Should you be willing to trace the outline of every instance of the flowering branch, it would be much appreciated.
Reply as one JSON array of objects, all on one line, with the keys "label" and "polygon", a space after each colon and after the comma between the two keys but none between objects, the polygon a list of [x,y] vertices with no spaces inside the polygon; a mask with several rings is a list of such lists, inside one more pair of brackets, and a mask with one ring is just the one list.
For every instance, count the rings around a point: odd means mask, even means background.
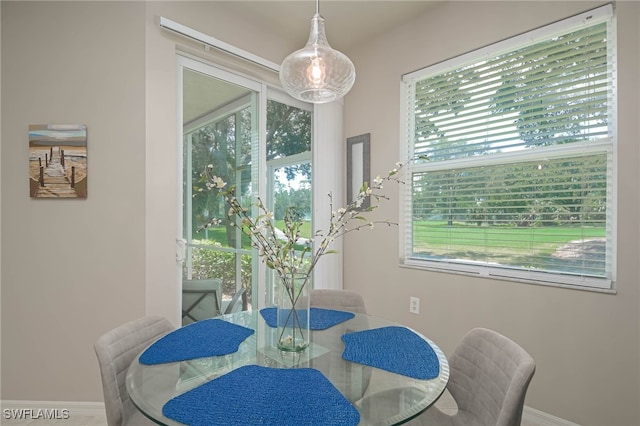
[{"label": "flowering branch", "polygon": [[[240,229],[243,234],[249,237],[251,244],[265,264],[277,274],[285,290],[291,306],[295,306],[317,263],[324,255],[338,252],[329,248],[334,241],[348,233],[366,228],[372,228],[377,224],[398,225],[388,220],[368,220],[365,215],[375,210],[383,200],[390,200],[381,192],[386,182],[405,183],[398,179],[398,173],[408,162],[396,163],[396,167],[383,176],[377,176],[371,183],[365,182],[360,189],[355,199],[344,207],[334,210],[334,202],[332,193],[328,193],[330,210],[329,227],[326,231],[319,230],[315,232],[312,239],[302,243],[300,232],[303,224],[293,208],[286,209],[284,217],[284,230],[275,228],[273,212],[268,210],[259,196],[254,204],[259,214],[253,219],[248,208],[242,206],[236,195],[236,187],[226,183],[214,173],[213,165],[209,164],[201,175],[207,191],[215,191],[223,196],[228,208],[227,217],[231,226]],[[291,309],[285,323],[289,325],[292,315],[294,324],[301,324],[297,309]],[[222,222],[218,217],[206,222],[199,230],[218,225]],[[362,208],[367,197],[371,201],[368,207]],[[296,278],[301,278],[302,282],[296,286]],[[301,335],[304,342],[304,336],[300,328]],[[354,226],[350,226],[352,222],[357,222]],[[314,249],[312,244],[318,242]],[[281,334],[279,341],[283,339]]]},{"label": "flowering branch", "polygon": [[[300,229],[304,223],[298,219],[293,208],[286,209],[284,220],[284,227],[282,231],[275,228],[273,212],[269,211],[259,197],[255,203],[258,210],[258,216],[252,219],[248,209],[242,206],[236,196],[235,186],[229,186],[219,177],[215,175],[212,164],[208,165],[202,176],[207,190],[216,191],[223,195],[229,208],[227,216],[231,225],[241,230],[243,234],[249,237],[253,248],[257,249],[259,255],[268,267],[276,272],[282,280],[293,274],[302,273],[309,276],[319,260],[323,255],[338,252],[329,248],[332,242],[348,233],[365,228],[374,228],[375,224],[398,225],[388,220],[368,220],[364,215],[376,209],[382,200],[390,200],[381,192],[386,182],[405,183],[398,179],[399,172],[408,162],[396,162],[396,167],[383,176],[377,176],[371,183],[365,182],[354,200],[344,207],[334,210],[333,194],[328,194],[331,212],[329,229],[325,232],[319,229],[307,243],[301,243]],[[201,229],[221,224],[220,218],[214,218],[205,223]],[[368,196],[371,200],[370,207],[361,208]],[[319,239],[314,252],[311,244]],[[359,222],[354,226],[350,227],[351,222]]]}]

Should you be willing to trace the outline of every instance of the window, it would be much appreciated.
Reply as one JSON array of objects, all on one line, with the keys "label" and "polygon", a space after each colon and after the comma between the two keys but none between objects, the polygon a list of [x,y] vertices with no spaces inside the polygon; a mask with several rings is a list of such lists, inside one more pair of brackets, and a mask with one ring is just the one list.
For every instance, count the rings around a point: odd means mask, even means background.
[{"label": "window", "polygon": [[403,108],[406,119],[406,158],[416,159],[408,164],[403,198],[402,261],[405,266],[433,269],[519,281],[607,289],[615,279],[615,85],[615,38],[613,12],[609,5],[404,76],[403,81]]},{"label": "window", "polygon": [[286,209],[294,209],[306,225],[303,229],[303,238],[311,239],[311,215],[312,211],[311,192],[311,159],[311,111],[300,106],[289,105],[285,103],[270,99],[267,103],[267,186],[268,197],[267,207],[273,212],[277,227],[282,225]]},{"label": "window", "polygon": [[[312,120],[312,112],[307,105],[296,103],[295,107],[291,99],[279,98],[280,102],[272,99],[267,101],[267,174],[267,207],[273,212],[275,228],[279,230],[284,230],[284,219],[287,209],[295,213],[304,224],[301,228],[301,242],[311,240],[312,232],[312,154],[311,150]],[[267,297],[270,303],[275,303],[276,285],[273,270],[269,269],[267,273]]]}]

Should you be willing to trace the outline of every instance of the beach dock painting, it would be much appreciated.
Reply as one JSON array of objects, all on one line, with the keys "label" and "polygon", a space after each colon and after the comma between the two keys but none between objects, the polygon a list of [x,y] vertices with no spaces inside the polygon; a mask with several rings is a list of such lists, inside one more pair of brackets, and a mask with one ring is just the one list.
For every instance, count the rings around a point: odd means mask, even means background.
[{"label": "beach dock painting", "polygon": [[29,170],[30,198],[87,198],[87,129],[85,125],[77,124],[34,124],[29,126]]}]

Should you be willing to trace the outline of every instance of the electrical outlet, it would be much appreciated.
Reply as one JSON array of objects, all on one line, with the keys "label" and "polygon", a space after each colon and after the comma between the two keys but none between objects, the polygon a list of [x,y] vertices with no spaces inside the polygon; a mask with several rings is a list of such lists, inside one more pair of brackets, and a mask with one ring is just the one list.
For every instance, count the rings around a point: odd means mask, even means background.
[{"label": "electrical outlet", "polygon": [[410,313],[419,314],[420,306],[420,299],[416,297],[410,297],[410,302],[409,311]]}]

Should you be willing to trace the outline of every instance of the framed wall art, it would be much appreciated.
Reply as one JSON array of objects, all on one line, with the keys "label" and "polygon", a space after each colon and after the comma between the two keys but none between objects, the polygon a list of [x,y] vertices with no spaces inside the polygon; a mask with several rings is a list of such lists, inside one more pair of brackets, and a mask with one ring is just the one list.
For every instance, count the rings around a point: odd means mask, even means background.
[{"label": "framed wall art", "polygon": [[29,126],[29,184],[30,198],[87,198],[87,129],[85,125],[79,124],[34,124]]},{"label": "framed wall art", "polygon": [[[370,133],[347,138],[347,203],[351,203],[357,196],[364,182],[370,182]],[[368,196],[364,201],[361,207],[364,209],[368,208],[370,204],[370,200]]]}]

